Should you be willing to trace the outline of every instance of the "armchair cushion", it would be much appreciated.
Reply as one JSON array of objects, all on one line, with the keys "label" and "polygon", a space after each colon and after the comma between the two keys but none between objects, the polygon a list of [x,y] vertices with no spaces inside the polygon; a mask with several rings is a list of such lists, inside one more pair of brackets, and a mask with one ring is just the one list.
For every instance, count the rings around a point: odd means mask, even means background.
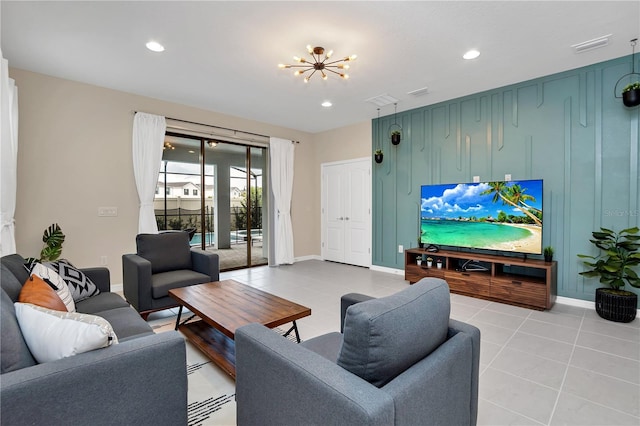
[{"label": "armchair cushion", "polygon": [[191,269],[192,265],[188,233],[184,232],[170,232],[172,233],[152,234],[140,234],[136,236],[137,254],[151,263],[152,274],[155,274],[167,271],[186,269]]},{"label": "armchair cushion", "polygon": [[196,284],[206,283],[211,281],[211,279],[208,275],[191,270],[184,269],[182,270],[169,271],[156,274],[152,276],[151,291],[153,299],[157,299],[168,296],[168,291],[171,289],[184,287]]},{"label": "armchair cushion", "polygon": [[444,280],[433,278],[426,278],[403,291],[383,298],[366,301],[352,305],[347,310],[344,327],[343,344],[338,357],[338,365],[378,387],[382,387],[398,375],[429,354],[444,342],[447,337],[450,311],[449,288]]}]

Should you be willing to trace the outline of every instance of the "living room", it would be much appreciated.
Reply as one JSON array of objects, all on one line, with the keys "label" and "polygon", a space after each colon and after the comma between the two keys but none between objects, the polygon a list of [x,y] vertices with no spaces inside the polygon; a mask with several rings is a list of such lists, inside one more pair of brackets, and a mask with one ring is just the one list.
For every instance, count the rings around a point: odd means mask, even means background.
[{"label": "living room", "polygon": [[[122,283],[121,254],[134,252],[139,204],[131,162],[131,132],[135,110],[298,141],[295,147],[295,181],[292,200],[292,218],[296,262],[321,259],[321,164],[360,158],[371,158],[375,148],[384,148],[384,162],[372,165],[373,205],[372,270],[402,274],[405,261],[397,246],[415,247],[420,184],[470,182],[477,176],[484,180],[499,180],[509,173],[515,179],[544,178],[545,224],[542,243],[556,248],[554,260],[558,262],[558,295],[562,303],[592,309],[597,281],[578,276],[583,267],[576,254],[593,252],[588,239],[601,226],[619,229],[638,225],[639,182],[638,174],[639,108],[625,108],[613,92],[618,79],[632,70],[630,39],[638,36],[638,2],[620,2],[606,7],[612,21],[623,20],[625,32],[606,27],[589,30],[590,38],[613,33],[609,46],[577,54],[566,43],[561,46],[574,61],[572,66],[542,73],[534,53],[513,52],[513,62],[530,62],[531,74],[525,77],[513,76],[503,84],[460,93],[450,87],[435,103],[428,97],[404,99],[403,91],[396,115],[392,104],[382,107],[379,121],[376,106],[358,99],[366,119],[316,132],[261,119],[189,105],[185,102],[162,100],[163,95],[143,96],[133,89],[114,88],[110,81],[87,83],[80,70],[75,77],[64,77],[52,59],[48,68],[18,62],[7,53],[16,41],[5,33],[14,5],[2,2],[3,54],[9,61],[9,77],[15,80],[19,95],[19,132],[17,200],[15,218],[17,252],[33,256],[41,249],[43,229],[53,222],[60,223],[67,237],[63,256],[84,267],[102,264],[110,269],[112,283]],[[303,35],[292,44],[299,47],[254,72],[278,74],[276,63],[303,52],[308,41]],[[393,147],[385,136],[388,127],[398,121],[405,132],[401,144]],[[375,67],[375,60],[365,61],[361,50],[357,62],[352,66],[350,83],[369,71],[363,64]],[[103,218],[96,213],[99,206],[117,206],[117,216]],[[90,63],[107,66],[113,59],[96,54],[85,59]],[[253,94],[249,89],[230,104],[251,103]],[[328,37],[325,43],[340,55],[353,53],[337,51],[340,38]],[[505,73],[510,61],[504,61],[483,72]],[[289,75],[276,77],[295,87],[305,84]],[[601,52],[616,48],[617,55],[594,60]],[[423,132],[430,119],[440,133]],[[388,90],[380,85],[369,92],[372,97]],[[329,78],[326,84],[338,83],[347,94],[350,87]],[[466,64],[462,79],[468,80],[472,69]],[[568,35],[574,44],[589,38]],[[376,60],[387,62],[385,51],[379,51]],[[122,74],[128,72],[126,62],[116,66]],[[542,9],[532,14],[544,22]],[[229,65],[230,69],[246,66],[241,62]],[[403,62],[399,69],[412,66],[410,62]],[[327,116],[326,111],[316,111],[317,116]]]}]

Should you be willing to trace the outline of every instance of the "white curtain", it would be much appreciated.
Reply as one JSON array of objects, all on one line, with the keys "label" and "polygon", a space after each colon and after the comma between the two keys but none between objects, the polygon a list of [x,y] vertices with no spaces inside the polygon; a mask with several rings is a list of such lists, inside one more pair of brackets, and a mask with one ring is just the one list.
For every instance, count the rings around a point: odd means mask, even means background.
[{"label": "white curtain", "polygon": [[291,218],[291,202],[293,185],[294,165],[294,146],[292,141],[272,137],[270,140],[270,166],[271,185],[274,198],[274,207],[275,229],[274,237],[275,249],[275,265],[292,264],[294,260],[293,234]]},{"label": "white curtain", "polygon": [[0,50],[1,63],[0,78],[0,100],[1,104],[0,121],[0,163],[1,167],[0,184],[0,256],[16,253],[14,217],[16,204],[17,182],[18,121],[18,91],[14,80],[8,77],[8,62],[2,55]]},{"label": "white curtain", "polygon": [[138,233],[157,233],[158,229],[154,213],[153,202],[162,160],[162,153],[166,128],[165,117],[139,112],[135,114],[133,126],[133,163],[135,180],[140,202]]}]

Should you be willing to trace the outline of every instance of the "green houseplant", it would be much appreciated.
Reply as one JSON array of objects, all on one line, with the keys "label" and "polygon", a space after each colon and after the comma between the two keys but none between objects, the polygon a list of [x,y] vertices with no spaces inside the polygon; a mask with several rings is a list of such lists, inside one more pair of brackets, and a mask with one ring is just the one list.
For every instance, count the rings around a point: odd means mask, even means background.
[{"label": "green houseplant", "polygon": [[623,104],[628,107],[634,107],[640,104],[640,82],[634,82],[629,84],[622,89],[622,94]]},{"label": "green houseplant", "polygon": [[637,235],[640,230],[637,226],[616,232],[605,228],[592,232],[593,237],[590,241],[601,251],[597,256],[579,254],[578,257],[584,259],[583,263],[590,269],[579,274],[586,277],[599,277],[599,282],[610,287],[596,289],[596,311],[602,317],[609,320],[620,322],[629,322],[635,320],[637,305],[637,294],[624,290],[626,283],[633,287],[640,288],[640,279],[635,270],[640,263],[640,235]]},{"label": "green houseplant", "polygon": [[554,252],[554,250],[552,246],[546,246],[543,250],[544,260],[547,262],[551,262],[553,258]]},{"label": "green houseplant", "polygon": [[39,259],[31,258],[27,259],[28,264],[35,261],[45,262],[57,260],[60,256],[62,252],[62,245],[65,240],[65,236],[60,227],[56,222],[44,230],[42,240],[44,245],[40,253]]},{"label": "green houseplant", "polygon": [[383,150],[381,149],[376,149],[374,152],[374,156],[375,162],[379,164],[382,163],[383,159]]}]

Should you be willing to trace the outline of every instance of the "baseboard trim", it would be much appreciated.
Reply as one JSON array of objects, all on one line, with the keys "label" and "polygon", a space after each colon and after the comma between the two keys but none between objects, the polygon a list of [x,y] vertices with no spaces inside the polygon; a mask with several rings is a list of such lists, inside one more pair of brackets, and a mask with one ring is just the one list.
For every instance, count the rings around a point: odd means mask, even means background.
[{"label": "baseboard trim", "polygon": [[398,269],[386,267],[384,267],[376,265],[371,265],[370,269],[374,271],[376,271],[388,273],[396,275],[404,275],[404,269]]},{"label": "baseboard trim", "polygon": [[[585,308],[595,311],[595,302],[588,301],[580,299],[570,298],[569,297],[557,296],[556,303],[572,306]],[[637,311],[637,316],[640,317],[640,308]]]},{"label": "baseboard trim", "polygon": [[111,292],[118,292],[123,293],[123,284],[121,283],[117,284],[111,284],[110,289]]}]

